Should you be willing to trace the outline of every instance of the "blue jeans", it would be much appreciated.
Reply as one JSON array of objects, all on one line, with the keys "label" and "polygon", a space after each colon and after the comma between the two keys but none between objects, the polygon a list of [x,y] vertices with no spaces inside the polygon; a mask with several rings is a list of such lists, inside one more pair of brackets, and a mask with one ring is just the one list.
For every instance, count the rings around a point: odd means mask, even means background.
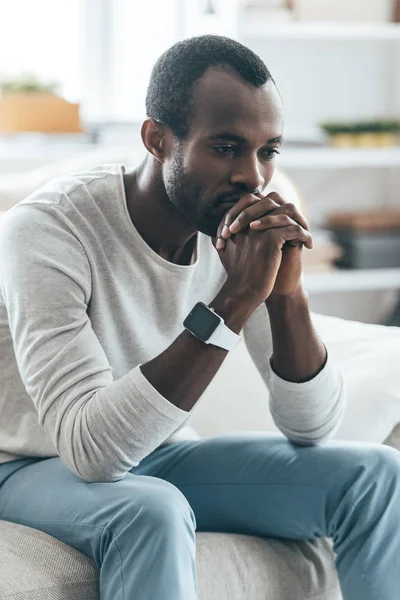
[{"label": "blue jeans", "polygon": [[400,581],[400,452],[386,446],[335,441],[319,447],[302,447],[292,444],[283,435],[258,432],[228,433],[198,441],[185,441],[159,447],[121,480],[114,483],[87,483],[71,472],[58,457],[45,459],[29,458],[0,465],[0,519],[22,524],[41,530],[92,557],[100,570],[100,592],[102,600],[129,600],[138,596],[158,600],[195,600],[197,596],[195,561],[195,531],[219,531],[298,540],[332,537],[336,554],[336,564],[344,600],[393,600],[398,597]]}]

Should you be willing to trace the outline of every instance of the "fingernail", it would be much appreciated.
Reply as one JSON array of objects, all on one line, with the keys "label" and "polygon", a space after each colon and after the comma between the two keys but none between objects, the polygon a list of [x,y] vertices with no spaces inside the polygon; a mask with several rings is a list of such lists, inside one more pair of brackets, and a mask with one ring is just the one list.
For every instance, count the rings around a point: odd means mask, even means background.
[{"label": "fingernail", "polygon": [[224,225],[221,235],[222,238],[227,238],[229,235],[229,228],[225,225]]},{"label": "fingernail", "polygon": [[237,220],[233,222],[234,223],[230,225],[229,230],[232,232],[237,231],[235,230],[239,229],[239,223]]},{"label": "fingernail", "polygon": [[224,248],[224,240],[220,238],[218,238],[216,244],[216,249],[218,250]]},{"label": "fingernail", "polygon": [[258,220],[251,222],[250,225],[257,226],[261,224],[261,220]]}]

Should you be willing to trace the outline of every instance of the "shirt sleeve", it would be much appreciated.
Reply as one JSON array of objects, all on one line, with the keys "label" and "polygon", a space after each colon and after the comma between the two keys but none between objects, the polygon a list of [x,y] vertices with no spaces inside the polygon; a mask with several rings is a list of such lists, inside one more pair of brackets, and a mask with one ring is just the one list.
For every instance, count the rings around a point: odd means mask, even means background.
[{"label": "shirt sleeve", "polygon": [[329,355],[323,369],[312,379],[303,383],[296,383],[287,381],[278,376],[271,367],[271,360],[273,349],[271,328],[267,309],[264,303],[257,308],[244,327],[243,335],[246,346],[254,363],[269,391],[269,406],[272,418],[279,429],[289,440],[301,445],[315,445],[327,442],[336,432],[342,419],[346,403],[346,391],[342,375]]},{"label": "shirt sleeve", "polygon": [[69,469],[87,482],[110,482],[119,480],[174,432],[188,417],[189,413],[173,405],[157,391],[143,375],[138,365],[120,379],[114,381],[111,367],[90,322],[88,307],[91,296],[91,279],[89,261],[78,238],[71,229],[65,215],[55,207],[27,203],[15,206],[6,215],[0,231],[0,287],[5,304],[18,367],[23,383],[37,410],[39,423],[50,437],[58,454]]}]

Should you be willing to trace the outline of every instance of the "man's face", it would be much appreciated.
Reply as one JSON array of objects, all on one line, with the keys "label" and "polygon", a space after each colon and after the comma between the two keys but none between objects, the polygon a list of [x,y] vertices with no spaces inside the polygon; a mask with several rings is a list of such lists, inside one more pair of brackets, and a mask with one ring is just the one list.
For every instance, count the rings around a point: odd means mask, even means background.
[{"label": "man's face", "polygon": [[259,89],[236,76],[214,69],[208,69],[196,85],[194,91],[194,109],[187,138],[182,142],[174,144],[171,156],[165,161],[163,174],[166,191],[171,202],[195,229],[209,236],[215,236],[223,216],[240,197],[258,188],[261,193],[271,180],[274,169],[274,158],[282,140],[283,120],[283,106],[278,92],[271,80]]}]

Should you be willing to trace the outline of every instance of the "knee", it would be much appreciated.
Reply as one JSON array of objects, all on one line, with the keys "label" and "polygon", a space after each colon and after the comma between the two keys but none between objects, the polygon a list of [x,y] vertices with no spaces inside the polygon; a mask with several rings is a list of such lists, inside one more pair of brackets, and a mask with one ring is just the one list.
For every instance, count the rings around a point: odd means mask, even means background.
[{"label": "knee", "polygon": [[328,530],[328,535],[338,541],[347,537],[358,528],[368,528],[384,515],[386,511],[398,505],[400,498],[400,452],[388,446],[375,444],[365,444],[361,445],[347,445],[339,450],[336,456],[338,461],[335,465],[338,476],[334,485],[330,489],[327,514],[329,523]]},{"label": "knee", "polygon": [[394,448],[384,445],[373,444],[357,449],[353,455],[350,454],[350,463],[353,476],[355,475],[357,480],[365,482],[371,488],[391,490],[398,489],[400,494],[400,452]]},{"label": "knee", "polygon": [[365,459],[371,476],[372,477],[377,480],[392,481],[396,481],[400,484],[400,452],[392,447],[384,445],[377,445],[369,452]]},{"label": "knee", "polygon": [[119,529],[122,521],[125,527],[133,527],[149,533],[156,532],[168,536],[174,533],[179,533],[183,530],[190,531],[193,536],[196,528],[196,520],[193,510],[186,498],[179,489],[167,481],[153,477],[141,476],[140,481],[140,486],[121,485],[117,503],[110,524],[112,528]]},{"label": "knee", "polygon": [[196,519],[192,508],[186,498],[178,488],[166,481],[162,481],[160,486],[160,479],[153,493],[148,495],[145,504],[142,508],[142,515],[153,527],[157,528],[161,527],[165,530],[171,529],[176,530],[180,525],[188,526],[194,531],[196,528]]}]

